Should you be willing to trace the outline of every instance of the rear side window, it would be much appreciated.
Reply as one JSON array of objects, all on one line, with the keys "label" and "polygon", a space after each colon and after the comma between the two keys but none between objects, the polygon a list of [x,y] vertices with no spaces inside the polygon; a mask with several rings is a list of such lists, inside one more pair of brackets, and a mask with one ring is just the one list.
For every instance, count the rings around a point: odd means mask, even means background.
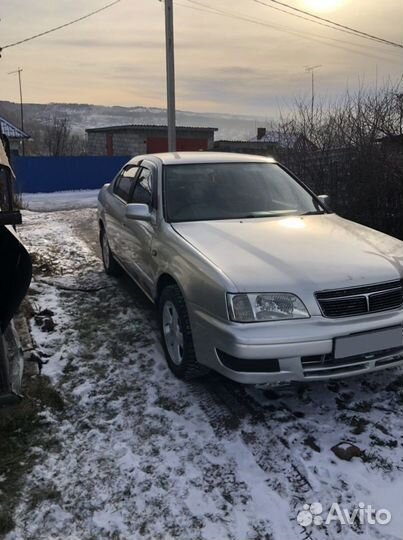
[{"label": "rear side window", "polygon": [[134,183],[134,180],[138,171],[138,166],[130,166],[125,168],[115,182],[114,189],[114,193],[119,197],[127,203]]},{"label": "rear side window", "polygon": [[146,204],[152,207],[153,201],[153,186],[152,171],[146,168],[142,168],[138,178],[136,184],[131,200],[132,203],[139,203]]}]

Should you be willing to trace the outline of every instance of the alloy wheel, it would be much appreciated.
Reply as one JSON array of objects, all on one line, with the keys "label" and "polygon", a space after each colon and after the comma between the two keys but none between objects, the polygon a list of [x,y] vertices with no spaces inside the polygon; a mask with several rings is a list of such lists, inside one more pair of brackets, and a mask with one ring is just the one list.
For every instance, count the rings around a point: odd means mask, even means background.
[{"label": "alloy wheel", "polygon": [[172,361],[175,365],[180,366],[183,360],[184,350],[184,338],[180,326],[178,313],[175,306],[170,300],[164,303],[162,318],[163,334],[168,352]]}]

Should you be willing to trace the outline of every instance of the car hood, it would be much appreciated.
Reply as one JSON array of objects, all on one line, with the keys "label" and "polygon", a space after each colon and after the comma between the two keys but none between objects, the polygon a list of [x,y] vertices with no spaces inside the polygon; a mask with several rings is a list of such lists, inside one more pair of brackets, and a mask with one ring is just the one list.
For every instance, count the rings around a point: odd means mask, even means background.
[{"label": "car hood", "polygon": [[334,214],[288,217],[177,223],[173,224],[174,229],[186,240],[226,274],[236,287],[236,291],[257,292],[265,291],[307,293],[331,288],[352,287],[403,278],[403,242],[368,228],[344,219]]}]

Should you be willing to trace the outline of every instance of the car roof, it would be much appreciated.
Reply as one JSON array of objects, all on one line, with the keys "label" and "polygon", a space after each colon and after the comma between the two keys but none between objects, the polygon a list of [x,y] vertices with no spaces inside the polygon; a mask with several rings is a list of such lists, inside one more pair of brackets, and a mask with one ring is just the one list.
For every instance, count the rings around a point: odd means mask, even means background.
[{"label": "car roof", "polygon": [[151,154],[139,156],[137,156],[130,161],[134,163],[144,159],[157,159],[166,165],[172,165],[208,163],[275,163],[274,158],[261,156],[244,154],[217,152],[208,152],[201,151],[197,152],[175,152]]}]

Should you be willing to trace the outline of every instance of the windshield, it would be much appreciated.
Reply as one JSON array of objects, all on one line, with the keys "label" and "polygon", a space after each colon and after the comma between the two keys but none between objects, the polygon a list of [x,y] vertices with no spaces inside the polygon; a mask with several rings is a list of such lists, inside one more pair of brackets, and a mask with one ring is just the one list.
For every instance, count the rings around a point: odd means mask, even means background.
[{"label": "windshield", "polygon": [[286,215],[324,213],[316,199],[277,164],[265,163],[202,163],[186,165],[165,165],[165,203],[168,222],[198,221],[281,216]]}]

